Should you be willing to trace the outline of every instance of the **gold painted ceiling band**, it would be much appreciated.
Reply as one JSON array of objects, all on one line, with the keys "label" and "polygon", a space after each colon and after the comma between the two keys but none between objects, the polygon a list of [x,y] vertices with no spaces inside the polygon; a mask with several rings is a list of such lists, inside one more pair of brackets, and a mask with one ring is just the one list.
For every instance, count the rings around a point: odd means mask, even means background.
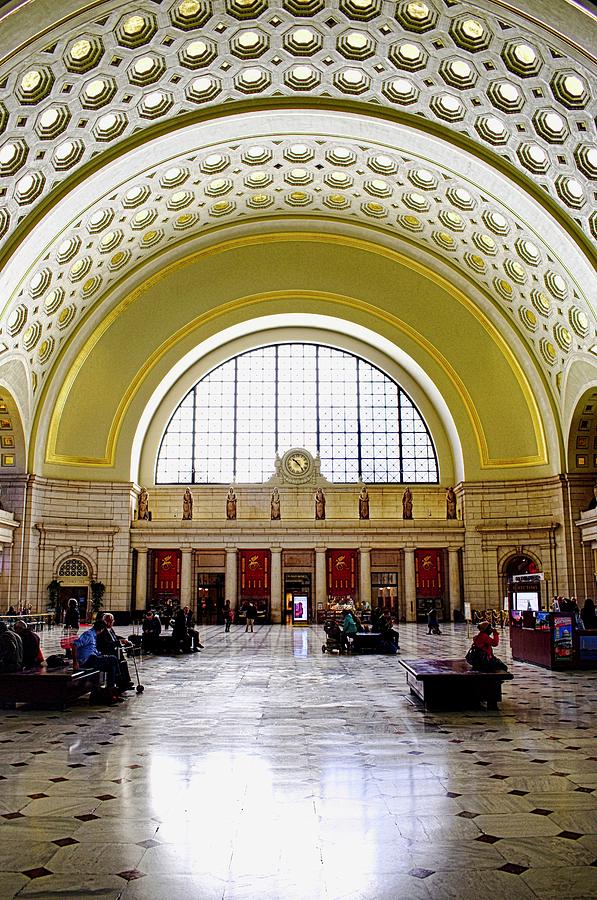
[{"label": "gold painted ceiling band", "polygon": [[[225,314],[263,302],[274,301],[291,296],[325,300],[365,312],[391,325],[418,343],[440,366],[454,385],[469,416],[477,444],[482,469],[544,465],[548,462],[544,428],[535,399],[526,378],[508,344],[493,325],[466,295],[440,275],[427,269],[424,265],[393,250],[359,239],[336,235],[326,235],[298,232],[244,237],[204,249],[164,268],[130,293],[100,322],[76,358],[62,384],[52,415],[48,436],[46,464],[108,467],[114,465],[116,445],[126,412],[133,398],[151,370],[179,341],[198,328]],[[110,428],[105,454],[94,461],[88,457],[73,457],[57,453],[58,426],[76,379],[89,355],[118,317],[144,293],[172,272],[203,258],[254,244],[297,241],[334,243],[374,253],[401,264],[431,280],[461,303],[491,337],[507,360],[525,398],[532,422],[538,452],[535,456],[507,459],[489,459],[487,444],[482,425],[474,404],[464,384],[447,361],[432,344],[396,317],[367,303],[340,295],[301,290],[267,293],[237,299],[208,312],[188,323],[156,349],[138,372],[122,397]]]}]

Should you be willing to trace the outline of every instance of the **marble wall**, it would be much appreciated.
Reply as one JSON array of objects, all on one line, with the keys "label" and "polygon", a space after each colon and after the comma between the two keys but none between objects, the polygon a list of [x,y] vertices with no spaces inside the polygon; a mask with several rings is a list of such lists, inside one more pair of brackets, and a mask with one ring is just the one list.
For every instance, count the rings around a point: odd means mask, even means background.
[{"label": "marble wall", "polygon": [[[85,561],[93,578],[105,582],[110,608],[128,610],[137,585],[133,581],[133,551],[178,547],[190,553],[187,564],[191,578],[210,567],[205,554],[216,553],[226,571],[226,558],[238,548],[268,547],[278,552],[305,549],[323,552],[328,547],[356,547],[364,553],[387,551],[398,555],[401,562],[400,603],[409,619],[408,568],[415,548],[442,547],[452,570],[452,611],[465,599],[475,608],[497,607],[504,592],[503,567],[510,557],[523,552],[536,560],[546,577],[545,593],[591,595],[594,581],[592,551],[582,544],[580,531],[575,522],[592,495],[592,484],[584,477],[506,482],[468,483],[457,485],[458,519],[446,520],[445,486],[413,486],[413,520],[402,520],[402,486],[370,486],[370,520],[358,518],[358,485],[326,486],[326,520],[315,521],[314,485],[281,485],[281,520],[270,520],[271,486],[237,486],[237,520],[227,521],[225,498],[229,486],[195,487],[193,520],[182,520],[183,486],[150,487],[151,522],[135,519],[139,487],[129,483],[101,483],[20,476],[3,484],[3,504],[18,523],[12,544],[3,547],[0,583],[0,609],[11,603],[30,603],[35,611],[46,609],[46,587],[64,560],[75,555]],[[462,584],[454,578],[462,568]]]}]

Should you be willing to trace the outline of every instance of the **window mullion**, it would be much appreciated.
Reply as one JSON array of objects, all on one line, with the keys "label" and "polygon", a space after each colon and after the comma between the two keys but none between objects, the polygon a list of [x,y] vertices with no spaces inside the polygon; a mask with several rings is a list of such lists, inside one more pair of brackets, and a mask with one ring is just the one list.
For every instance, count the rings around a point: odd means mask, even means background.
[{"label": "window mullion", "polygon": [[197,392],[198,388],[196,386],[193,392],[193,404],[192,427],[192,443],[191,450],[192,454],[191,465],[191,483],[195,484],[196,474],[195,464],[196,454],[196,418]]},{"label": "window mullion", "polygon": [[316,344],[315,363],[315,385],[316,401],[315,405],[316,409],[316,442],[317,454],[320,454],[320,403],[319,374],[319,352],[320,348]]},{"label": "window mullion", "polygon": [[276,454],[280,450],[279,446],[279,345],[275,345],[274,370],[275,395],[274,406],[274,433]]},{"label": "window mullion", "polygon": [[238,397],[238,356],[234,360],[234,396],[233,419],[233,481],[236,482],[237,468],[237,419]]},{"label": "window mullion", "polygon": [[399,389],[397,393],[398,417],[398,451],[399,465],[400,483],[403,483],[404,474],[403,463],[403,453],[402,430],[402,412],[401,403],[402,391]]},{"label": "window mullion", "polygon": [[361,413],[360,390],[360,371],[361,361],[357,356],[356,377],[357,416],[357,442],[358,464],[358,476],[360,481],[362,481],[362,454],[361,431]]}]

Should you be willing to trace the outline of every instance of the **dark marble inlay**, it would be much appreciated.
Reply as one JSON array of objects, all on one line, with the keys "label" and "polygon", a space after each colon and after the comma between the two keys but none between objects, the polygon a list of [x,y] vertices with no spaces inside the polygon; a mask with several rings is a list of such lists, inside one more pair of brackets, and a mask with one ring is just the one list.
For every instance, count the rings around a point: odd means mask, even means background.
[{"label": "dark marble inlay", "polygon": [[529,867],[519,865],[512,863],[507,863],[497,869],[511,874],[519,875],[527,871]]},{"label": "dark marble inlay", "polygon": [[146,873],[141,872],[137,869],[130,869],[122,872],[116,873],[117,877],[121,878],[128,882],[134,880],[144,877]]},{"label": "dark marble inlay", "polygon": [[49,875],[53,875],[53,872],[44,867],[38,867],[31,869],[22,871],[21,873],[31,879],[35,879]]},{"label": "dark marble inlay", "polygon": [[430,870],[420,867],[416,867],[410,870],[409,870],[408,874],[412,876],[420,879],[424,879],[434,874],[434,870]]},{"label": "dark marble inlay", "polygon": [[63,847],[79,843],[80,842],[71,837],[67,837],[63,838],[57,839],[51,842],[60,847]]}]

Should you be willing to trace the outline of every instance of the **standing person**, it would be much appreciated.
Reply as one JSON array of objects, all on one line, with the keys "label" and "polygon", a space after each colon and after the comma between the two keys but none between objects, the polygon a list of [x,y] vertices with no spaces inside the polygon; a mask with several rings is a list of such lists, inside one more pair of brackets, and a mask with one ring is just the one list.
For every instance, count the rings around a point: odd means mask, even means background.
[{"label": "standing person", "polygon": [[438,621],[437,612],[433,605],[429,610],[427,616],[428,634],[441,634]]},{"label": "standing person", "polygon": [[257,610],[253,603],[250,600],[245,607],[246,623],[245,633],[249,631],[253,634],[254,628],[254,624],[257,617]]},{"label": "standing person", "polygon": [[64,627],[69,629],[78,630],[80,626],[80,614],[78,601],[75,597],[71,597],[68,601],[68,603],[64,618]]},{"label": "standing person", "polygon": [[224,605],[223,611],[223,615],[225,624],[225,633],[230,632],[230,627],[232,623],[233,619],[233,612],[230,605],[230,601],[227,600]]},{"label": "standing person", "polygon": [[597,629],[597,618],[594,601],[590,598],[586,598],[582,609],[581,616],[585,629],[588,630]]}]

